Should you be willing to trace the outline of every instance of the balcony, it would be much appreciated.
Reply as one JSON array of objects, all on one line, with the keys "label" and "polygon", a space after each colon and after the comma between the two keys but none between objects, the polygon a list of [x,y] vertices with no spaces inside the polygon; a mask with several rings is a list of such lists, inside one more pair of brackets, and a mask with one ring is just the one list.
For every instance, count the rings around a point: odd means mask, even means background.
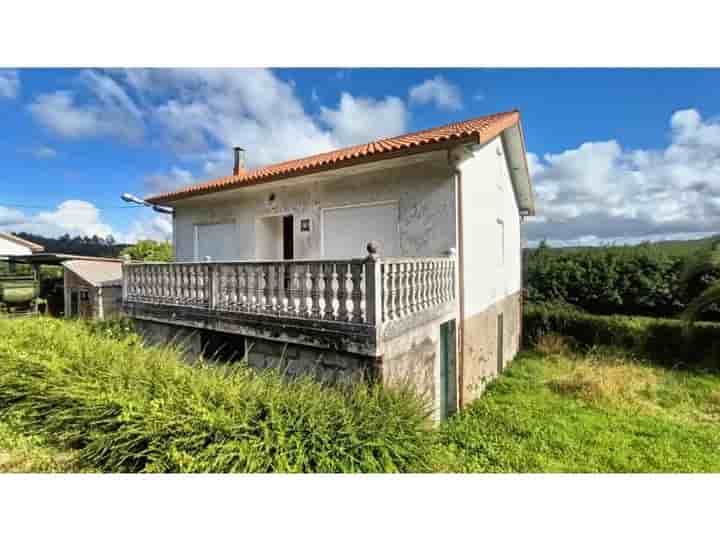
[{"label": "balcony", "polygon": [[366,259],[334,260],[235,261],[178,263],[128,263],[123,265],[123,309],[131,317],[158,322],[240,334],[376,356],[382,354],[382,343],[453,309],[455,300],[455,257],[379,258],[371,245]]}]

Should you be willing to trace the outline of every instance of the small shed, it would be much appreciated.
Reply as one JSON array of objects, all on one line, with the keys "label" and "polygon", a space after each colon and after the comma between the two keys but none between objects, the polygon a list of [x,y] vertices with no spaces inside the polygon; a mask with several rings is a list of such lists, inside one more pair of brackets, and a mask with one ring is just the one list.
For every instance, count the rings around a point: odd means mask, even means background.
[{"label": "small shed", "polygon": [[122,293],[122,262],[111,260],[83,260],[73,259],[63,261],[61,264],[65,270],[64,275],[64,312],[66,317],[77,317],[97,319],[102,320],[118,313],[121,307]]}]

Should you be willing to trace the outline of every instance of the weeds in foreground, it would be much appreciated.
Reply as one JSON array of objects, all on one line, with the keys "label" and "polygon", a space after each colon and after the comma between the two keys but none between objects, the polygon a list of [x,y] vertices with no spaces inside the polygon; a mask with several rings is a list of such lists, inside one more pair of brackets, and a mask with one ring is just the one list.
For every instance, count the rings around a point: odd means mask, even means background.
[{"label": "weeds in foreground", "polygon": [[62,449],[76,450],[79,465],[104,471],[125,472],[393,472],[430,470],[434,440],[426,406],[408,389],[386,389],[379,386],[325,387],[306,378],[289,382],[274,372],[255,373],[242,365],[227,369],[204,364],[186,365],[173,349],[143,348],[132,335],[110,339],[78,322],[37,319],[24,321],[0,322],[0,414],[15,416],[25,432],[40,437]]}]

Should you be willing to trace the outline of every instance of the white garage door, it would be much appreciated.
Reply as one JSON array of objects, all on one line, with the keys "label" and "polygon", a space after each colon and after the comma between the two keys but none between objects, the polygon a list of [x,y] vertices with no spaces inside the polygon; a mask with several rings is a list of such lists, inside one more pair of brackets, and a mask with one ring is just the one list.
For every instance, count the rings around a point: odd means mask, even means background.
[{"label": "white garage door", "polygon": [[218,224],[196,225],[195,261],[204,261],[208,255],[214,261],[220,261],[235,259],[236,250],[234,248],[237,241],[237,236],[234,223],[222,223]]},{"label": "white garage door", "polygon": [[323,210],[323,256],[330,258],[354,258],[367,256],[366,244],[370,241],[377,241],[380,245],[379,256],[400,256],[399,221],[399,212],[397,202],[376,204]]}]

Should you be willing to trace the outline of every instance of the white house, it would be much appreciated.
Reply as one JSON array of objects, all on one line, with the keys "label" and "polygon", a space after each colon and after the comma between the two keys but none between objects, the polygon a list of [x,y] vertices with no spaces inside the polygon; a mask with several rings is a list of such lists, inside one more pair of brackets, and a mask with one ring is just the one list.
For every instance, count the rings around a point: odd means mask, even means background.
[{"label": "white house", "polygon": [[124,310],[138,321],[151,341],[184,340],[194,352],[229,357],[244,356],[252,366],[278,366],[292,374],[312,372],[324,380],[350,380],[367,377],[391,384],[408,380],[433,402],[440,418],[477,397],[491,378],[519,351],[521,326],[521,218],[535,213],[519,111],[509,111],[256,169],[244,170],[244,150],[236,149],[234,174],[151,197],[148,202],[172,207],[176,263],[123,265]]},{"label": "white house", "polygon": [[44,247],[14,235],[7,233],[0,232],[0,259],[5,259],[9,256],[22,255],[29,255],[33,253],[44,251]]}]

